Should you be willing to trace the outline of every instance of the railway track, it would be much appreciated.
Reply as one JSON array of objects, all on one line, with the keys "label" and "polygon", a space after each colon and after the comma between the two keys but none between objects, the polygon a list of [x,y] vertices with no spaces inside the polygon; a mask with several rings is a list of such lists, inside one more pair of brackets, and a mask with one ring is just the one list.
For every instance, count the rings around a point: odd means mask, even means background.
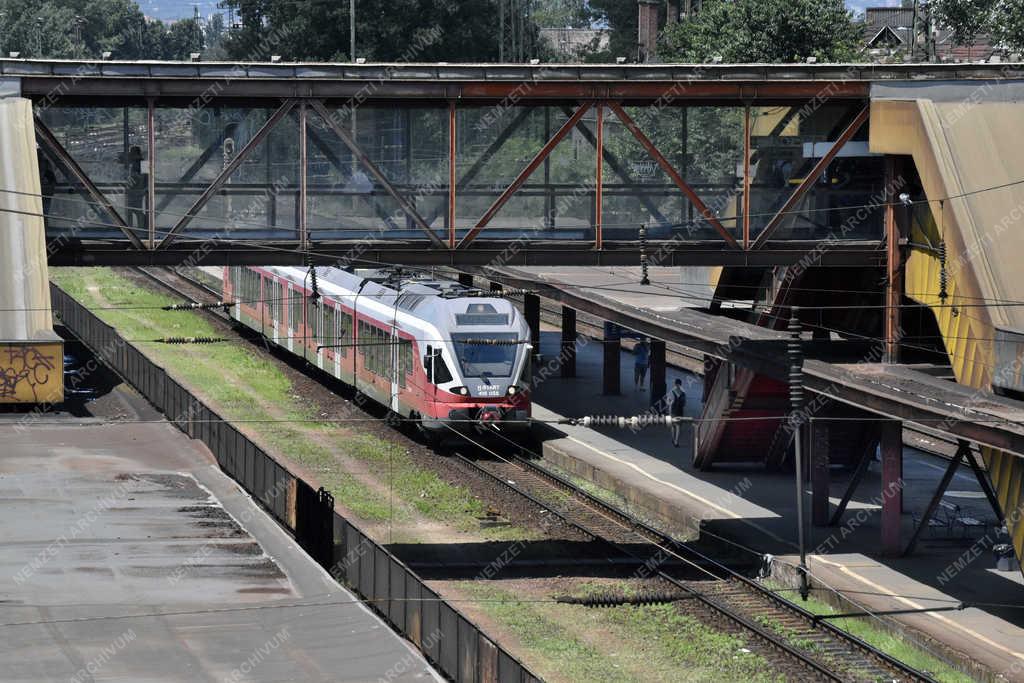
[{"label": "railway track", "polygon": [[[501,454],[476,441],[475,449],[483,449],[486,456],[461,447],[450,454],[465,466],[522,496],[566,525],[607,547],[609,562],[628,558],[639,562],[649,576],[656,576],[732,624],[737,631],[752,634],[763,643],[792,660],[820,680],[847,681],[934,681],[928,674],[910,667],[781,597],[719,562],[587,492],[570,481],[531,460],[512,452],[520,450],[518,445]],[[194,303],[209,303],[220,300],[220,292],[176,270],[137,268],[133,270],[160,286]],[[660,567],[673,558],[689,568],[686,578],[680,578],[678,570]],[[229,316],[213,309],[212,314],[228,320]],[[691,578],[695,571],[707,578],[697,580]]]},{"label": "railway track", "polygon": [[[530,460],[517,455],[498,453],[477,442],[489,458],[463,452],[452,453],[465,465],[516,491],[586,536],[603,543],[617,556],[631,556],[649,569],[649,575],[658,577],[728,620],[740,629],[753,634],[770,647],[793,659],[822,679],[840,681],[933,681],[928,674],[912,668],[794,604],[785,600],[759,584],[729,569],[716,560],[676,540],[627,513],[599,499],[557,474]],[[658,564],[675,557],[708,577],[700,580],[678,578],[674,571],[657,569]]]}]

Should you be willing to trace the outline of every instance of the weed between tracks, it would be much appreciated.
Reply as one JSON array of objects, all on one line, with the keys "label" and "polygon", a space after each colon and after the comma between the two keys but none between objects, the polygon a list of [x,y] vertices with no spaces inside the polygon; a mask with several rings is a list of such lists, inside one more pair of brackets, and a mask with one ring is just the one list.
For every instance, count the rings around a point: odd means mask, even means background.
[{"label": "weed between tracks", "polygon": [[[936,679],[944,683],[970,683],[974,679],[931,654],[915,643],[876,625],[875,620],[869,617],[861,618],[833,619],[831,623],[895,658],[921,671],[928,672]],[[812,596],[807,601],[793,600],[802,607],[815,614],[834,614],[838,611],[827,603]],[[772,590],[778,590],[780,585],[770,584]]]},{"label": "weed between tracks", "polygon": [[[458,591],[482,600],[477,606],[487,617],[501,623],[529,654],[528,659],[540,674],[553,681],[611,681],[615,682],[688,681],[784,681],[786,677],[773,671],[768,661],[750,649],[743,638],[714,629],[671,604],[598,608],[561,604],[542,600],[546,595],[525,594],[521,589],[510,590],[476,582],[462,582],[455,585]],[[609,585],[588,582],[579,587],[582,593],[608,591]],[[628,593],[629,584],[617,582],[610,585]]]}]

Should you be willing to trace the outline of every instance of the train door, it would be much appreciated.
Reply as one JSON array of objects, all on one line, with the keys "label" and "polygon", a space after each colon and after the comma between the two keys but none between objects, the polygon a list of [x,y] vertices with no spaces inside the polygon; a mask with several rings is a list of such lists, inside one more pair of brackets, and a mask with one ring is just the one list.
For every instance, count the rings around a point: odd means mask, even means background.
[{"label": "train door", "polygon": [[288,283],[286,290],[288,294],[286,301],[288,309],[287,312],[287,348],[289,352],[295,353],[294,343],[296,338],[300,335],[299,324],[299,317],[301,296],[296,288],[292,283]]},{"label": "train door", "polygon": [[389,353],[390,363],[390,407],[395,413],[399,412],[399,394],[400,388],[398,374],[400,370],[399,355],[399,332],[397,327],[393,322],[391,329],[390,343],[387,348]]},{"label": "train door", "polygon": [[324,341],[328,333],[325,328],[325,324],[326,316],[325,312],[327,308],[326,302],[321,301],[320,305],[313,307],[315,328],[318,332],[315,349],[316,361],[316,365],[321,371],[324,367],[324,361],[326,350],[322,345],[329,343]]}]

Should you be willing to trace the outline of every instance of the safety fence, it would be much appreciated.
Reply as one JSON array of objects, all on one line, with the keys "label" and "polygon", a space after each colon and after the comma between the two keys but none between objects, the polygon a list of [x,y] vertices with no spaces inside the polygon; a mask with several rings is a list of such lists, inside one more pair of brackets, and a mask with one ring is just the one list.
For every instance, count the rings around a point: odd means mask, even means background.
[{"label": "safety fence", "polygon": [[214,454],[222,470],[244,487],[278,522],[294,534],[296,540],[308,554],[418,648],[439,672],[457,683],[530,683],[541,680],[519,661],[487,637],[480,628],[445,601],[401,561],[333,509],[333,497],[323,489],[316,490],[278,462],[119,335],[116,331],[56,285],[51,284],[52,309],[66,327],[94,352],[96,357],[132,385],[185,434],[203,442]]}]

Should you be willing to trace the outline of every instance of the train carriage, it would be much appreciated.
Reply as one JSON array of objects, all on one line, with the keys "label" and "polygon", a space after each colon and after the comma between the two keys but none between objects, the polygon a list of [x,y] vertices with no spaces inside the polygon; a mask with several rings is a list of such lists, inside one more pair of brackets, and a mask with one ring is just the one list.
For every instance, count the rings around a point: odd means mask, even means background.
[{"label": "train carriage", "polygon": [[527,430],[530,413],[530,358],[529,331],[524,319],[510,302],[453,282],[406,274],[399,269],[344,269],[321,267],[316,268],[318,298],[313,295],[312,272],[306,267],[226,267],[224,275],[224,300],[232,302],[231,317],[289,352],[307,360],[401,417],[415,420],[429,438],[436,439],[467,429],[495,428],[509,432]]}]

